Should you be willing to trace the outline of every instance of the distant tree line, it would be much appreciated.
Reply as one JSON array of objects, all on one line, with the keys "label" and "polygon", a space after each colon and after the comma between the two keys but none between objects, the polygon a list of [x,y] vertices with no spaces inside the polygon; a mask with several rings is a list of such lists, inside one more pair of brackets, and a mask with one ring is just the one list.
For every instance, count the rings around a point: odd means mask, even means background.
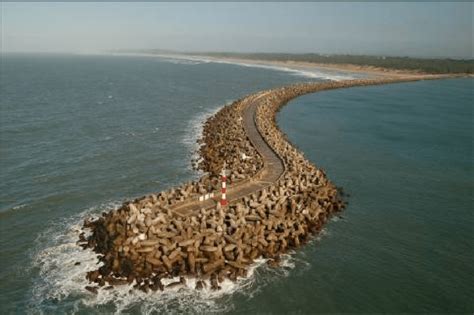
[{"label": "distant tree line", "polygon": [[213,53],[192,53],[195,55],[203,55],[217,57],[228,57],[259,60],[282,61],[293,61],[308,62],[326,64],[349,64],[361,66],[368,66],[399,70],[410,70],[436,74],[443,73],[466,73],[470,74],[474,73],[474,59],[452,59],[448,58],[444,59],[439,58],[435,59],[406,57],[389,57],[361,55],[327,55],[310,53],[306,54],[267,53],[241,53],[215,52]]}]

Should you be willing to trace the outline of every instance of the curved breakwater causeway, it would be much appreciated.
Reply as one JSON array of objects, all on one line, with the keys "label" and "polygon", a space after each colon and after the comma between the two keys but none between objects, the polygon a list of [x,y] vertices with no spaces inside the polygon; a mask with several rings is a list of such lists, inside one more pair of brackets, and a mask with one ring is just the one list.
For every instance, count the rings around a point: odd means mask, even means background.
[{"label": "curved breakwater causeway", "polygon": [[[87,278],[92,284],[85,289],[95,293],[101,287],[108,288],[115,285],[133,284],[135,288],[148,292],[186,285],[187,277],[194,277],[195,288],[218,290],[225,279],[235,280],[245,277],[249,267],[257,258],[265,257],[271,266],[278,266],[280,255],[305,243],[322,230],[323,225],[331,216],[344,208],[340,190],[328,180],[326,174],[311,163],[290,143],[276,125],[275,119],[278,110],[290,100],[304,94],[339,88],[442,78],[445,76],[407,76],[402,77],[317,83],[302,83],[252,94],[224,107],[205,123],[199,151],[200,159],[193,162],[194,166],[206,173],[200,179],[159,193],[146,196],[125,203],[118,209],[105,213],[99,218],[86,220],[78,244],[85,248],[91,248],[99,255],[100,267],[87,273]],[[220,173],[225,164],[228,174],[228,206],[220,205]],[[214,197],[202,201],[202,195],[213,193]]]}]

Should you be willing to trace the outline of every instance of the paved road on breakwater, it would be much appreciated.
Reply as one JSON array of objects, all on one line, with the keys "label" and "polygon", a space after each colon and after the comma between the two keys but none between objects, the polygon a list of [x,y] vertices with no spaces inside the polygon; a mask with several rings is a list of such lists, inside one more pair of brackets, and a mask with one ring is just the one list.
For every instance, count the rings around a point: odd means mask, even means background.
[{"label": "paved road on breakwater", "polygon": [[[263,160],[264,164],[263,168],[252,178],[244,180],[233,185],[229,185],[227,191],[227,198],[229,203],[252,193],[256,192],[277,181],[285,171],[285,167],[283,162],[280,158],[268,144],[258,130],[256,123],[256,111],[262,98],[272,91],[268,91],[249,96],[243,100],[246,104],[242,114],[244,129],[250,141],[261,156]],[[333,86],[324,86],[324,83],[314,85],[311,89],[293,97],[301,96],[302,94],[313,93],[323,90],[361,86],[424,80],[429,80],[456,77],[456,75],[409,75],[396,77],[371,79],[352,80],[333,82]],[[216,198],[203,201],[194,200],[175,205],[171,210],[178,215],[185,215],[203,208],[207,209],[215,206],[220,195],[219,193]]]},{"label": "paved road on breakwater", "polygon": [[[244,100],[247,104],[242,115],[244,129],[250,141],[263,159],[264,165],[255,177],[248,180],[244,180],[233,185],[229,185],[227,191],[227,198],[229,203],[257,191],[262,189],[278,180],[285,170],[283,162],[280,158],[267,143],[259,131],[256,124],[256,111],[260,103],[261,98],[265,96],[270,92],[265,92],[257,95],[251,95]],[[216,206],[216,201],[212,199],[204,201],[193,201],[178,205],[170,210],[178,214],[185,215],[190,212],[197,211],[203,208],[208,208]],[[220,194],[216,195],[220,198]]]}]

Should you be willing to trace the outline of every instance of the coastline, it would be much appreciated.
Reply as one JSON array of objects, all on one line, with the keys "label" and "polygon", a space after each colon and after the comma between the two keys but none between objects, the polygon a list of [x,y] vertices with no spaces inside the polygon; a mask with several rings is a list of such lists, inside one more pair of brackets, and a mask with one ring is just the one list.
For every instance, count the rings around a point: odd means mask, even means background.
[{"label": "coastline", "polygon": [[[371,75],[375,77],[400,77],[426,75],[427,76],[433,76],[444,75],[441,73],[428,73],[421,70],[393,69],[381,67],[365,65],[359,65],[347,63],[320,63],[314,62],[289,60],[285,61],[249,58],[241,57],[213,56],[202,54],[197,55],[182,53],[184,54],[173,54],[174,58],[178,58],[184,56],[198,60],[203,58],[215,62],[225,62],[239,64],[243,64],[259,66],[268,66],[286,68],[297,70],[321,70],[341,72],[357,74],[362,74]],[[448,75],[469,77],[473,77],[474,74],[464,73],[449,73]]]},{"label": "coastline", "polygon": [[219,57],[204,55],[184,54],[175,53],[171,54],[165,53],[112,53],[111,56],[130,56],[153,57],[169,59],[184,60],[198,62],[209,62],[234,64],[243,66],[272,68],[276,70],[302,72],[321,71],[325,71],[336,76],[342,74],[351,74],[357,76],[364,75],[370,78],[397,78],[418,77],[423,76],[427,79],[431,78],[448,77],[473,77],[474,74],[431,74],[420,71],[402,70],[398,70],[369,66],[362,66],[351,64],[332,64],[297,61],[281,61],[257,59],[226,57]]},{"label": "coastline", "polygon": [[425,74],[421,72],[400,70],[394,70],[369,66],[360,66],[349,64],[327,64],[307,62],[297,61],[281,61],[265,60],[251,59],[227,57],[197,56],[193,55],[188,55],[191,57],[203,57],[216,62],[222,61],[236,63],[245,63],[255,65],[262,65],[278,67],[285,67],[297,70],[322,70],[338,72],[345,72],[357,74],[364,74],[376,76],[389,77],[407,76]]}]

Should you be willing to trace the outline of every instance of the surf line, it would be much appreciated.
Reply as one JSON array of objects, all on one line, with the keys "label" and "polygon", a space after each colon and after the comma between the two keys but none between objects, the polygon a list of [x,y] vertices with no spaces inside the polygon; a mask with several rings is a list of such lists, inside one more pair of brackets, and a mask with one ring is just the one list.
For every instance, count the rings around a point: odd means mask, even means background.
[{"label": "surf line", "polygon": [[[199,179],[159,193],[146,196],[130,201],[98,218],[85,220],[83,229],[90,229],[90,236],[81,233],[78,244],[85,248],[91,248],[99,255],[102,266],[96,270],[89,271],[86,276],[91,284],[85,288],[93,293],[106,285],[133,284],[135,288],[148,292],[173,288],[186,285],[186,277],[193,277],[196,290],[208,288],[218,290],[225,279],[235,280],[247,277],[247,272],[254,261],[263,257],[273,266],[278,266],[281,255],[304,244],[321,231],[323,226],[330,217],[345,207],[340,191],[327,177],[324,171],[311,163],[287,140],[276,124],[276,114],[289,100],[305,94],[333,89],[452,77],[440,75],[409,75],[395,77],[316,83],[302,83],[264,91],[242,98],[224,107],[205,122],[199,151],[201,159],[196,167],[206,173]],[[226,164],[226,203],[221,203],[221,174]],[[211,193],[214,197],[203,200],[200,196]]]}]

